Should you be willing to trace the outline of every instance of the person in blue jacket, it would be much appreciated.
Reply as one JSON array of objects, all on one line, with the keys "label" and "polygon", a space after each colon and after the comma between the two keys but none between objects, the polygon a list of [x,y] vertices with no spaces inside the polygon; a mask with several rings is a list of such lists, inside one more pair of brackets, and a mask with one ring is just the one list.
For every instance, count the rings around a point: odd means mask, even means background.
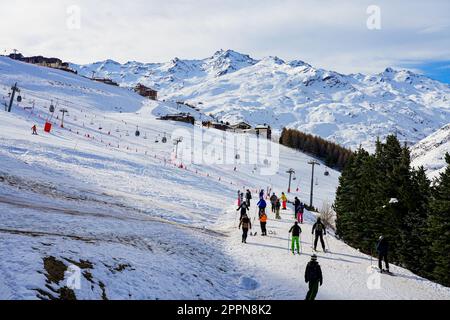
[{"label": "person in blue jacket", "polygon": [[265,211],[267,207],[267,204],[265,200],[264,199],[260,199],[260,200],[257,205],[259,209],[259,217],[260,219],[262,215],[265,214]]}]

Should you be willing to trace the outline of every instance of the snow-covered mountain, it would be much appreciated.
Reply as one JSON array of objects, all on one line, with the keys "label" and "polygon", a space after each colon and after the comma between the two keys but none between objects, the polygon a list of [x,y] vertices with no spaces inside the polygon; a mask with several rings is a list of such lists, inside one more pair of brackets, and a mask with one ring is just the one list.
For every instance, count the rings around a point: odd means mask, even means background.
[{"label": "snow-covered mountain", "polygon": [[109,60],[88,65],[71,65],[82,74],[91,76],[93,71],[98,75],[110,78],[124,86],[132,86],[140,82],[160,90],[160,99],[181,100],[200,107],[205,112],[228,122],[246,121],[254,125],[266,123],[271,124],[274,128],[291,127],[329,139],[353,148],[362,145],[371,150],[377,135],[382,138],[391,133],[397,133],[401,140],[412,145],[423,139],[450,122],[450,88],[448,84],[444,84],[411,71],[388,68],[382,73],[374,75],[351,74],[346,75],[317,68],[298,60],[286,62],[277,57],[268,57],[258,60],[231,50],[220,50],[211,57],[201,60],[182,60],[177,58],[167,63],[152,63],[148,64],[133,62],[122,64]]},{"label": "snow-covered mountain", "polygon": [[412,148],[412,152],[413,166],[417,167],[422,166],[427,169],[428,174],[430,178],[438,177],[440,173],[444,171],[446,167],[445,157],[445,153],[450,153],[450,123],[421,141]]}]

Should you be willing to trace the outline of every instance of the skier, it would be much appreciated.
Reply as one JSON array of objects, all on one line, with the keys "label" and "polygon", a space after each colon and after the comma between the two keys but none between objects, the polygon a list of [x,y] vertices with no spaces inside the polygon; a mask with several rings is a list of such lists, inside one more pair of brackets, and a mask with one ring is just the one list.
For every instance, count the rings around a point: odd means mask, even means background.
[{"label": "skier", "polygon": [[271,203],[272,211],[274,214],[276,211],[276,203],[278,199],[278,198],[274,192],[270,199]]},{"label": "skier", "polygon": [[247,190],[246,196],[246,200],[248,208],[252,207],[251,206],[252,194],[250,190]]},{"label": "skier", "polygon": [[306,301],[314,301],[317,295],[319,289],[319,285],[322,286],[323,284],[323,279],[321,267],[317,261],[317,256],[313,255],[311,260],[308,264],[305,273],[305,282],[309,284],[309,290],[306,297]]},{"label": "skier", "polygon": [[238,197],[238,206],[242,205],[241,204],[241,193],[239,189],[237,193]]},{"label": "skier", "polygon": [[298,216],[300,211],[301,201],[297,198],[299,197],[295,197],[294,206],[294,213],[295,217],[293,217],[297,220],[298,220]]},{"label": "skier", "polygon": [[[387,240],[384,236],[381,236],[378,241],[377,246],[376,248],[379,256],[379,268],[381,273],[385,272],[390,273],[389,269],[388,254],[389,248],[389,244]],[[382,265],[383,259],[384,261],[386,266],[386,270],[383,270]]]},{"label": "skier", "polygon": [[314,225],[312,230],[312,234],[315,235],[314,247],[314,251],[317,251],[317,246],[319,238],[320,238],[322,246],[324,252],[326,252],[325,242],[324,241],[323,236],[326,235],[326,229],[325,225],[321,222],[321,218],[318,218],[316,223]]},{"label": "skier", "polygon": [[300,218],[302,225],[303,223],[304,219],[303,221],[304,216],[305,204],[302,202],[301,202],[299,210],[300,210]]},{"label": "skier", "polygon": [[32,135],[38,135],[37,130],[37,126],[35,125],[33,125],[32,129],[31,127],[32,131]]},{"label": "skier", "polygon": [[295,225],[290,229],[289,233],[292,233],[292,252],[294,255],[295,251],[295,245],[297,249],[297,253],[300,254],[300,235],[302,232],[302,230],[298,223],[299,222],[295,222]]},{"label": "skier", "polygon": [[277,220],[281,219],[280,213],[281,207],[281,203],[280,199],[277,199],[276,206],[275,204],[276,212],[276,219],[279,219]]},{"label": "skier", "polygon": [[259,209],[259,217],[263,216],[261,215],[264,214],[265,214],[265,212],[267,205],[266,201],[264,199],[260,199],[260,200],[257,205]]},{"label": "skier", "polygon": [[263,189],[261,190],[259,195],[260,199],[264,199],[264,195],[265,191]]},{"label": "skier", "polygon": [[236,211],[241,211],[241,214],[240,219],[241,219],[248,214],[247,213],[247,212],[249,209],[247,205],[247,203],[243,202]]},{"label": "skier", "polygon": [[242,227],[243,233],[242,239],[242,243],[247,243],[246,240],[247,242],[248,231],[252,229],[251,221],[246,214],[241,218],[239,229]]},{"label": "skier", "polygon": [[260,222],[261,226],[262,236],[267,236],[267,231],[266,227],[267,225],[267,220],[268,218],[266,214],[264,212],[260,217]]},{"label": "skier", "polygon": [[282,210],[287,210],[287,198],[284,192],[283,192],[281,197],[282,205],[283,206]]}]

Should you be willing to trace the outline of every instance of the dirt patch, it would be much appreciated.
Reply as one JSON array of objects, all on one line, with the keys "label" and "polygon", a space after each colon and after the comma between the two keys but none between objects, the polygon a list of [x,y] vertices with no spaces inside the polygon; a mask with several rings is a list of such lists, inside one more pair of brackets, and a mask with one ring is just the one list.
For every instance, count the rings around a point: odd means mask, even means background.
[{"label": "dirt patch", "polygon": [[74,265],[78,267],[83,270],[89,269],[93,269],[94,268],[93,263],[87,260],[81,260],[78,262],[71,260],[67,258],[64,258],[65,260]]},{"label": "dirt patch", "polygon": [[54,283],[59,284],[62,280],[63,282],[65,275],[66,270],[67,272],[67,266],[62,262],[53,257],[47,257],[43,259],[44,263],[44,268],[46,271],[47,283]]},{"label": "dirt patch", "polygon": [[99,281],[99,287],[101,288],[102,292],[102,299],[106,301],[107,300],[109,300],[106,294],[106,290],[105,286],[103,282]]},{"label": "dirt patch", "polygon": [[51,256],[43,258],[43,262],[46,273],[44,274],[47,279],[46,281],[47,283],[46,288],[53,293],[40,289],[34,289],[38,293],[37,297],[41,299],[60,300],[77,300],[76,296],[74,291],[65,286],[58,289],[52,288],[52,285],[58,285],[64,280],[67,267],[63,262],[56,259],[56,258]]},{"label": "dirt patch", "polygon": [[130,264],[119,264],[115,269],[115,271],[120,272],[122,272],[126,270],[130,270],[132,271],[134,270]]}]

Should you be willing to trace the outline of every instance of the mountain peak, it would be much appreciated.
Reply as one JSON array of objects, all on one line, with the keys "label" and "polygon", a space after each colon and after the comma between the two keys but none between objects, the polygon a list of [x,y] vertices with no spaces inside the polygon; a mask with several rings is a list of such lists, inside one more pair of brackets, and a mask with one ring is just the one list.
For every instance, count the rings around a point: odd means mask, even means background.
[{"label": "mountain peak", "polygon": [[217,51],[213,56],[205,60],[204,66],[204,70],[209,73],[213,73],[217,76],[221,76],[237,71],[241,69],[255,64],[257,61],[253,59],[248,55],[237,52],[233,50],[222,50]]}]

